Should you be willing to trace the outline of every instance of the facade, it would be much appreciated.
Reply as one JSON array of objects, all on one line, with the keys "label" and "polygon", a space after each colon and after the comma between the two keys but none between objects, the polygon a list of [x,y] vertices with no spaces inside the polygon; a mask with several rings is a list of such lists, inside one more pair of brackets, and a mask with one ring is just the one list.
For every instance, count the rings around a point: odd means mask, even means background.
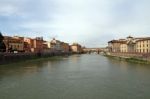
[{"label": "facade", "polygon": [[48,49],[48,46],[46,41],[43,41],[43,49]]},{"label": "facade", "polygon": [[110,52],[121,52],[120,49],[120,45],[124,42],[117,40],[113,40],[108,42],[108,47]]},{"label": "facade", "polygon": [[69,44],[68,43],[62,42],[61,45],[63,53],[64,52],[69,52]]},{"label": "facade", "polygon": [[130,36],[126,38],[128,39],[126,40],[127,42],[127,52],[135,52],[136,48],[135,43],[136,45],[136,39]]},{"label": "facade", "polygon": [[15,51],[20,52],[53,52],[51,51],[56,52],[70,52],[70,51],[74,52],[79,53],[83,52],[81,45],[77,43],[72,44],[71,47],[68,43],[62,42],[60,41],[55,39],[55,38],[50,41],[51,42],[45,41],[44,42],[43,37],[37,37],[33,39],[34,38],[29,38],[16,36],[12,37],[8,36],[4,36],[4,40],[3,40],[6,47],[6,52],[13,52],[13,51],[17,52]]},{"label": "facade", "polygon": [[44,43],[48,45],[46,46],[53,51],[58,51],[65,52],[69,52],[70,51],[70,47],[68,43],[62,42],[58,40],[57,41],[54,37],[49,43],[48,41]]},{"label": "facade", "polygon": [[43,44],[44,42],[42,37],[36,37],[34,40],[34,48],[31,50],[34,52],[41,52],[43,49]]},{"label": "facade", "polygon": [[[128,39],[122,40],[113,40],[108,42],[109,53],[110,52],[121,52],[136,53],[134,52],[139,53],[150,53],[150,37],[142,38],[134,38],[130,36],[128,37],[126,38]],[[120,47],[120,51],[119,49]]]},{"label": "facade", "polygon": [[49,42],[47,42],[48,48],[52,48],[50,49],[57,51],[62,51],[62,47],[61,44],[62,42],[58,40],[57,41],[54,37],[53,40],[52,40]]},{"label": "facade", "polygon": [[140,40],[137,40],[136,43],[136,52],[141,53],[150,53],[150,38],[144,38]]},{"label": "facade", "polygon": [[28,38],[24,38],[24,41],[26,46],[25,46],[27,53],[28,51],[31,52],[31,49],[34,48],[34,39]]},{"label": "facade", "polygon": [[120,47],[120,51],[123,52],[131,52],[129,53],[135,52],[136,47],[135,46],[136,43],[134,42],[137,40],[132,37],[131,36],[127,37],[127,39],[123,42],[121,43]]},{"label": "facade", "polygon": [[79,53],[83,52],[81,45],[77,43],[73,43],[70,47],[71,51],[75,53]]},{"label": "facade", "polygon": [[128,52],[127,48],[127,44],[126,43],[122,43],[120,46],[120,51],[123,52]]},{"label": "facade", "polygon": [[25,38],[24,41],[26,44],[27,45],[29,46],[26,48],[27,51],[32,52],[39,52],[43,50],[43,45],[44,47],[43,43],[44,44],[43,38],[42,37],[38,37],[34,39],[30,38]]},{"label": "facade", "polygon": [[6,48],[6,52],[16,51],[21,52],[25,51],[24,50],[24,43],[22,39],[13,37],[5,36],[4,37],[4,41]]},{"label": "facade", "polygon": [[31,52],[30,45],[26,42],[24,42],[24,51],[27,52]]}]

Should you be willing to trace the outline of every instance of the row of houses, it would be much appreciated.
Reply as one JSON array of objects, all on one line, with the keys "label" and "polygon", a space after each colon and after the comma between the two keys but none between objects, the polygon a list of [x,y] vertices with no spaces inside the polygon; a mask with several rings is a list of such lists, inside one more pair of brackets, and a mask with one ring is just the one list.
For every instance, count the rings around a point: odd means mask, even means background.
[{"label": "row of houses", "polygon": [[125,39],[113,40],[112,40],[108,42],[108,48],[109,52],[120,52],[125,53],[123,52],[136,53],[150,53],[150,37],[141,37],[137,38],[129,36]]},{"label": "row of houses", "polygon": [[13,36],[15,37],[8,36],[4,36],[4,40],[3,41],[6,47],[6,52],[15,52],[13,51],[22,52],[47,52],[54,51],[69,52],[74,52],[78,53],[82,52],[82,47],[81,45],[77,43],[72,43],[74,44],[70,45],[68,43],[57,40],[54,38],[50,41],[46,41],[42,38],[44,37],[40,37],[32,38],[25,37]]}]

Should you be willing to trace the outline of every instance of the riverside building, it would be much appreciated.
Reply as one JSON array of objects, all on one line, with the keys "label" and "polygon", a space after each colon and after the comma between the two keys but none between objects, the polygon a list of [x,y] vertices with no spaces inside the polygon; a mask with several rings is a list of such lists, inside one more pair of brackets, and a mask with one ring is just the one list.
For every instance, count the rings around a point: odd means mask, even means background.
[{"label": "riverside building", "polygon": [[114,52],[129,53],[150,53],[150,37],[136,38],[129,36],[125,39],[113,40],[112,40],[108,42],[109,53],[110,52]]}]

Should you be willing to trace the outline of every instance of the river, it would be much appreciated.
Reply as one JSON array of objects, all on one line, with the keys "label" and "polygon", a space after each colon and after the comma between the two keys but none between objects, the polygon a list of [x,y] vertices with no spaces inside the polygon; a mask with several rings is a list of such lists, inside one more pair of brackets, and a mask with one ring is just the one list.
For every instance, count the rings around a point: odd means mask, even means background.
[{"label": "river", "polygon": [[0,99],[150,99],[150,65],[139,64],[116,60],[114,59],[105,57],[100,55],[92,54],[90,55],[86,54],[84,55],[75,55],[63,57],[55,57],[50,59],[30,61],[26,62],[14,63],[16,64],[2,65],[0,67]]}]

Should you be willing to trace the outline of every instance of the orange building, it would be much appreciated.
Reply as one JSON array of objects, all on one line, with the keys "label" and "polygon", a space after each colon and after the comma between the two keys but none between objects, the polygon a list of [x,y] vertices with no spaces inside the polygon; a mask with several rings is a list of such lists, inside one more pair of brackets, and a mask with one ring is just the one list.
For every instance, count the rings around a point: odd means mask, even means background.
[{"label": "orange building", "polygon": [[43,41],[43,49],[48,49],[47,41]]},{"label": "orange building", "polygon": [[30,38],[24,38],[24,42],[26,46],[25,47],[25,51],[27,52],[31,52],[31,49],[34,48],[34,39]]},{"label": "orange building", "polygon": [[4,43],[6,46],[6,52],[14,51],[23,52],[24,50],[24,43],[22,39],[14,37],[6,36],[4,36]]},{"label": "orange building", "polygon": [[25,38],[24,41],[25,42],[29,45],[28,50],[31,52],[39,52],[43,50],[43,45],[44,47],[43,43],[44,44],[43,38],[41,37],[36,37],[35,39],[29,38]]},{"label": "orange building", "polygon": [[43,50],[43,44],[44,42],[42,37],[36,37],[34,40],[34,52],[38,52]]},{"label": "orange building", "polygon": [[61,45],[63,53],[64,52],[69,52],[69,44],[68,43],[62,42]]}]

